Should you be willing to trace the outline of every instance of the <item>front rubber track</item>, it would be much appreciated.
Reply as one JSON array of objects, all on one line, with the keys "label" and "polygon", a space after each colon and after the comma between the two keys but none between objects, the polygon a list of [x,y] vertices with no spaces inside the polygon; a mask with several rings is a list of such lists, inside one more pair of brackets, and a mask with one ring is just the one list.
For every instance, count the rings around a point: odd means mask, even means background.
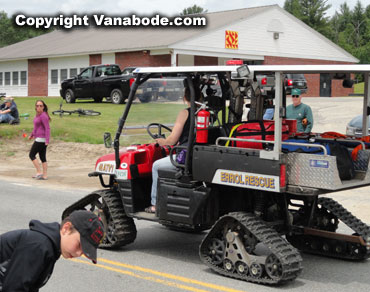
[{"label": "front rubber track", "polygon": [[117,248],[133,242],[136,238],[137,231],[133,219],[129,217],[125,214],[121,199],[119,193],[108,189],[102,189],[94,192],[86,196],[65,209],[62,216],[62,220],[75,210],[88,210],[100,215],[104,223],[106,235],[99,247],[104,248]]}]

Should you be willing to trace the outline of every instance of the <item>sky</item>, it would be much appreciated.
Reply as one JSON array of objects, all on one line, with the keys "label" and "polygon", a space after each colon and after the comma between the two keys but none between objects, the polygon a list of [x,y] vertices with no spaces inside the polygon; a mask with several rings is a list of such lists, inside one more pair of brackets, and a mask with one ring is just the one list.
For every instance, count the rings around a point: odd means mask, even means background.
[{"label": "sky", "polygon": [[[185,8],[196,4],[211,12],[253,7],[260,6],[277,4],[281,7],[283,7],[285,0],[260,0],[256,1],[240,0],[225,1],[215,0],[183,0],[179,1],[175,0],[63,0],[0,0],[0,9],[6,12],[10,16],[15,13],[22,12],[28,15],[40,16],[49,15],[54,15],[58,13],[66,14],[87,14],[96,13],[108,15],[126,16],[134,13],[140,15],[151,15],[157,11],[161,14],[170,16],[177,15]],[[351,9],[355,6],[357,0],[328,0],[327,4],[332,4],[332,8],[328,12],[328,16],[332,16],[342,3],[346,2]],[[370,4],[370,0],[359,0],[365,7]]]}]

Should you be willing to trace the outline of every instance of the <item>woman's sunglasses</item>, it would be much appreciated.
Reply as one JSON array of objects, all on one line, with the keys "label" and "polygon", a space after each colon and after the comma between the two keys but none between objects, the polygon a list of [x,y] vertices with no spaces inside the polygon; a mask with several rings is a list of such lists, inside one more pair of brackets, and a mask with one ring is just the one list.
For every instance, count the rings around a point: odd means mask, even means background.
[{"label": "woman's sunglasses", "polygon": [[291,97],[295,98],[299,98],[299,96],[298,95],[294,95]]}]

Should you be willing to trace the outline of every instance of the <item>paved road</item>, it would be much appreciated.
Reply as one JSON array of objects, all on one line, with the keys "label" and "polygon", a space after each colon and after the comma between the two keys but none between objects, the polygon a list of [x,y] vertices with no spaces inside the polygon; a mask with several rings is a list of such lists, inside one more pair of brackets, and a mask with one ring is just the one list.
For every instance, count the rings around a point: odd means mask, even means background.
[{"label": "paved road", "polygon": [[[113,251],[105,250],[99,250],[99,265],[92,265],[84,258],[73,260],[65,260],[61,258],[57,263],[53,276],[45,287],[41,291],[59,292],[74,291],[84,292],[93,291],[129,292],[158,291],[231,292],[251,292],[285,290],[304,292],[321,291],[366,291],[370,291],[370,280],[368,273],[370,261],[357,263],[324,258],[308,255],[303,255],[304,263],[304,270],[300,277],[295,281],[281,287],[260,286],[223,277],[212,272],[201,263],[198,256],[198,247],[205,234],[195,235],[170,231],[159,225],[142,221],[136,221],[138,232],[138,237],[134,243],[122,249]],[[17,228],[26,228],[30,219],[36,218],[46,222],[59,220],[60,215],[64,208],[87,193],[83,191],[72,191],[36,187],[31,185],[0,180],[1,187],[0,192],[0,233]]]}]

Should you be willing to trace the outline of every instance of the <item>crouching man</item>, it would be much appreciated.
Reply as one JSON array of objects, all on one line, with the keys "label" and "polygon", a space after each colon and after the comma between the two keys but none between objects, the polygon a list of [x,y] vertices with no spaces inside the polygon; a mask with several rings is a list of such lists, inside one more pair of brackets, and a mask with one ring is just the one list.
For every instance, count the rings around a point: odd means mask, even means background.
[{"label": "crouching man", "polygon": [[40,287],[44,286],[52,274],[55,263],[61,255],[65,258],[72,258],[79,257],[83,254],[94,263],[96,263],[98,246],[104,236],[104,227],[102,221],[94,214],[88,211],[81,210],[73,212],[59,224],[57,222],[51,223],[43,223],[37,220],[31,220],[29,224],[29,229],[11,231],[0,235],[0,291],[4,292],[21,291],[38,291]]}]

